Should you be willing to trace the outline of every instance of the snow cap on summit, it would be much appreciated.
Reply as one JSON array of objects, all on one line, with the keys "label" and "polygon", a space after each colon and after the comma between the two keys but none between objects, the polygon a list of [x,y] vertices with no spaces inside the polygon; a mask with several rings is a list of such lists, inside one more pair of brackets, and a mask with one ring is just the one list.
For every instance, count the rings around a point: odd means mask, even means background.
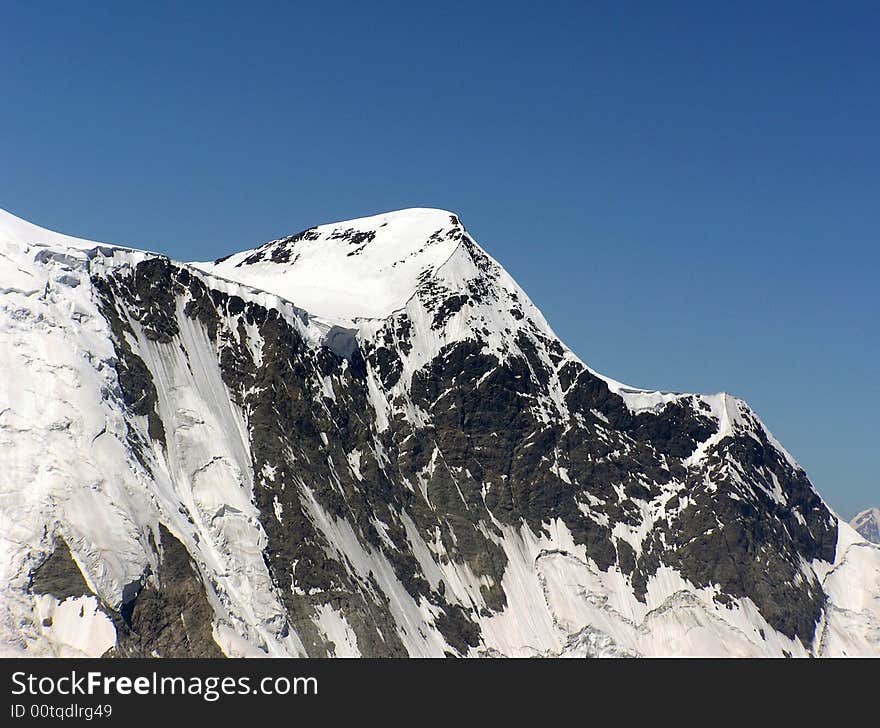
[{"label": "snow cap on summit", "polygon": [[0,207],[0,244],[17,246],[28,245],[57,245],[80,248],[90,248],[100,244],[96,242],[83,239],[46,229],[21,218]]},{"label": "snow cap on summit", "polygon": [[431,208],[410,208],[347,221],[321,225],[214,262],[197,262],[194,266],[208,273],[242,283],[283,297],[322,319],[344,324],[360,319],[383,318],[404,307],[415,291],[422,276],[445,264],[458,246],[464,231],[458,216],[446,210]]}]

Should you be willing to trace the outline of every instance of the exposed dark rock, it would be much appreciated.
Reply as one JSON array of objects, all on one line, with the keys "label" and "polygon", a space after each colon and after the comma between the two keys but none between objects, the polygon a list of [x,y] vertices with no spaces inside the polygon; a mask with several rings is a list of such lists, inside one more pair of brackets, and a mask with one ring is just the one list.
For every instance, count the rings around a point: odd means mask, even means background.
[{"label": "exposed dark rock", "polygon": [[140,589],[140,584],[128,593],[128,602],[124,604],[121,624],[117,619],[117,638],[116,653],[126,657],[193,657],[202,658],[223,656],[213,638],[212,629],[214,614],[206,596],[204,584],[185,547],[164,526],[160,526],[160,546],[161,556],[157,574]]},{"label": "exposed dark rock", "polygon": [[51,554],[36,568],[31,572],[29,591],[38,594],[50,594],[61,601],[71,597],[75,597],[92,594],[78,566],[72,557],[68,545],[63,540],[59,540]]},{"label": "exposed dark rock", "polygon": [[[99,297],[99,305],[104,316],[110,325],[117,356],[116,369],[123,401],[134,415],[147,417],[149,437],[166,446],[164,425],[158,414],[157,405],[157,392],[150,371],[144,362],[133,350],[128,337],[135,338],[134,333],[124,314],[118,307],[118,296],[123,296],[125,300],[131,301],[135,294],[130,288],[126,291],[117,286],[117,279],[109,279],[93,276],[93,285]],[[136,433],[129,429],[129,441],[134,451],[146,466],[143,455],[144,444],[138,437]],[[123,283],[130,283],[130,278]]]},{"label": "exposed dark rock", "polygon": [[[325,520],[348,534],[367,558],[387,562],[409,596],[436,606],[435,627],[461,656],[482,643],[476,615],[502,612],[508,601],[501,584],[508,561],[499,543],[505,530],[527,528],[538,536],[560,520],[599,570],[619,569],[628,576],[636,597],[645,600],[649,581],[664,563],[698,586],[719,586],[723,598],[750,597],[773,628],[809,644],[825,602],[819,583],[799,576],[801,560],[834,559],[836,524],[802,472],[789,465],[753,422],[754,434],[722,439],[696,467],[685,460],[718,430],[699,400],[682,397],[656,410],[634,414],[618,394],[534,326],[509,337],[509,356],[490,355],[477,337],[449,344],[404,382],[404,359],[413,349],[414,325],[403,312],[389,318],[374,340],[361,342],[349,329],[332,329],[321,348],[308,344],[282,313],[213,289],[189,270],[158,259],[139,265],[132,273],[94,281],[117,348],[120,389],[131,412],[148,417],[150,436],[164,443],[152,377],[128,342],[135,339],[129,316],[156,345],[180,345],[176,311],[199,323],[214,344],[223,381],[246,421],[255,482],[254,499],[268,539],[264,560],[290,621],[311,656],[336,653],[314,624],[316,609],[327,604],[343,614],[355,633],[359,651],[368,657],[406,654],[385,589],[373,573],[361,573],[318,523]],[[210,637],[211,609],[197,598],[202,588],[178,541],[163,533],[164,560],[156,578],[149,578],[133,600],[120,650],[130,654],[193,654],[217,649]],[[427,270],[417,291],[438,330],[467,305],[497,300],[497,268],[452,219],[452,232],[437,231],[425,245],[451,234],[473,259],[480,275],[467,283],[467,293],[449,291]],[[483,605],[457,604],[443,582],[433,589],[413,554],[405,517],[426,543],[438,545],[437,561],[465,564],[482,580]],[[379,432],[368,388],[376,380],[389,393],[408,385],[407,403],[425,415],[417,425],[395,410],[388,428]],[[266,245],[243,262],[287,261],[299,239],[313,239],[314,230]],[[616,524],[640,527],[648,512],[661,506],[665,515],[649,527],[639,550],[611,533]],[[366,232],[339,228],[331,236],[349,241],[354,255],[374,239]],[[554,380],[563,388],[565,410],[550,419],[543,413]],[[262,351],[255,361],[244,325],[257,327]],[[748,473],[746,486],[732,468]]]}]

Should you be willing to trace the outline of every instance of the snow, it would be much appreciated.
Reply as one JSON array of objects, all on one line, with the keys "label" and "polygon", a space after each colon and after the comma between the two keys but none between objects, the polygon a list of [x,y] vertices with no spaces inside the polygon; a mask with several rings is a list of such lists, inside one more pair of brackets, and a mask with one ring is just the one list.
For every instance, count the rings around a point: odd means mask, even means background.
[{"label": "snow", "polygon": [[70,597],[61,602],[51,595],[45,595],[37,598],[37,613],[43,626],[44,643],[38,647],[48,647],[52,656],[61,657],[99,657],[116,644],[116,630],[110,618],[100,609],[97,599],[93,596]]},{"label": "snow", "polygon": [[819,634],[817,652],[821,655],[847,655],[856,656],[877,655],[877,649],[880,644],[880,546],[868,543],[843,520],[838,522],[838,543],[835,564],[827,572],[822,581],[823,588],[829,596],[825,624]]},{"label": "snow", "polygon": [[[193,263],[194,267],[277,295],[308,311],[316,317],[341,325],[350,325],[363,318],[383,318],[404,307],[415,291],[421,274],[438,269],[455,250],[457,243],[447,238],[430,241],[431,236],[438,231],[449,231],[453,226],[450,212],[438,209],[417,208],[315,227],[316,239],[302,239],[288,245],[290,260],[281,264],[266,260],[254,263],[244,263],[254,250],[242,251],[219,263],[201,262]],[[342,235],[348,231],[376,234],[369,242],[353,243]],[[281,245],[281,241],[273,241],[268,247]]]},{"label": "snow", "polygon": [[697,588],[673,570],[663,566],[649,582],[646,604],[633,597],[625,576],[616,569],[602,572],[585,556],[584,547],[576,545],[564,522],[545,523],[544,534],[538,538],[526,528],[515,530],[505,527],[502,545],[509,562],[503,581],[509,604],[503,612],[481,620],[481,628],[494,653],[512,656],[636,656],[640,655],[693,656],[777,656],[785,650],[794,655],[807,655],[803,645],[774,631],[749,599],[735,599],[728,608],[714,602],[714,590]]},{"label": "snow", "polygon": [[274,590],[262,555],[267,539],[253,501],[253,477],[245,423],[224,386],[213,345],[203,329],[179,311],[180,340],[165,344],[147,340],[136,321],[129,322],[138,335],[138,352],[153,373],[158,395],[160,416],[166,428],[168,451],[159,463],[167,469],[153,488],[163,499],[162,517],[173,520],[175,534],[187,546],[212,585],[219,621],[238,625],[271,654],[304,654],[304,650],[297,636],[279,637],[286,616]]},{"label": "snow", "polygon": [[[112,606],[119,605],[124,584],[138,579],[149,562],[142,544],[146,495],[141,475],[128,466],[131,455],[125,439],[126,426],[123,408],[114,393],[118,390],[109,327],[94,305],[88,280],[90,256],[82,242],[36,229],[5,213],[0,216],[0,287],[5,289],[0,299],[0,460],[0,521],[5,525],[0,534],[0,607],[15,603],[10,593],[21,589],[34,562],[51,550],[54,538],[62,536],[85,571],[88,584]],[[15,613],[0,611],[0,633],[17,630]],[[62,250],[33,246],[44,241],[66,245]],[[20,281],[24,276],[32,282],[27,286],[7,286],[7,280]],[[15,242],[17,234],[26,235],[27,243]],[[68,285],[75,278],[81,285]]]},{"label": "snow", "polygon": [[[0,224],[0,360],[0,458],[0,608],[0,644],[6,649],[42,650],[45,644],[70,643],[68,632],[46,635],[41,627],[46,605],[24,597],[29,572],[48,554],[57,538],[67,542],[90,588],[113,609],[119,607],[125,585],[139,580],[148,568],[155,573],[157,565],[148,544],[157,539],[158,522],[162,522],[184,543],[207,578],[209,597],[228,645],[237,642],[227,635],[230,628],[241,638],[271,654],[305,654],[296,634],[281,639],[285,617],[272,589],[261,554],[265,540],[251,496],[250,456],[243,442],[243,425],[222,385],[213,348],[201,329],[181,327],[187,362],[179,348],[148,342],[141,334],[134,343],[152,371],[159,389],[161,415],[171,442],[168,457],[154,451],[151,473],[134,459],[128,444],[125,407],[120,399],[110,328],[96,306],[89,279],[91,270],[136,264],[148,254],[92,243],[45,231],[2,212]],[[102,637],[101,618],[84,611],[84,617]],[[71,624],[66,603],[59,606],[62,626]],[[90,644],[72,643],[71,649],[91,649]]]},{"label": "snow", "polygon": [[10,247],[14,250],[18,250],[23,244],[34,246],[55,246],[60,248],[89,249],[102,244],[93,241],[82,239],[45,229],[18,217],[0,208],[0,245]]},{"label": "snow", "polygon": [[868,508],[856,515],[851,522],[854,528],[868,523],[880,524],[880,508]]},{"label": "snow", "polygon": [[317,616],[316,625],[324,638],[333,644],[333,657],[361,657],[358,649],[356,636],[343,614],[328,604],[322,604],[317,607]]}]

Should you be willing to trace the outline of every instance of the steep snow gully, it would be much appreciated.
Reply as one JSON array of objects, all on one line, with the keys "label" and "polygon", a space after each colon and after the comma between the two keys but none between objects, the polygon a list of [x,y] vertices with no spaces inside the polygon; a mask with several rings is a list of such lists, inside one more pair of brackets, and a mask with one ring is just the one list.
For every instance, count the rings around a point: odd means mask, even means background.
[{"label": "steep snow gully", "polygon": [[2,655],[243,656],[399,656],[880,655],[880,551],[829,510],[800,468],[745,403],[733,397],[646,391],[622,385],[591,370],[561,342],[525,293],[446,210],[411,209],[317,227],[214,262],[180,263],[152,253],[60,236],[0,211],[0,647]]}]

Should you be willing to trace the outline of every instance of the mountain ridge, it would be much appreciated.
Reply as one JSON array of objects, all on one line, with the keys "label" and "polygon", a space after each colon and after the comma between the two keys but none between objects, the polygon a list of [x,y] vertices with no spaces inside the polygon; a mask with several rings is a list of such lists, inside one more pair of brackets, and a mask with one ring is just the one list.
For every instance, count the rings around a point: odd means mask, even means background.
[{"label": "mountain ridge", "polygon": [[[314,243],[326,244],[351,272],[345,282],[359,285],[364,260],[393,266],[402,252],[384,244],[381,216],[315,227],[212,263],[185,264],[120,246],[72,244],[61,234],[6,232],[0,272],[4,287],[2,352],[23,391],[44,393],[42,405],[10,387],[0,390],[0,445],[14,466],[4,477],[0,514],[13,527],[1,546],[8,557],[2,638],[7,652],[115,651],[120,654],[203,654],[206,633],[224,654],[396,655],[563,654],[869,654],[878,647],[875,556],[821,501],[801,469],[742,399],[638,390],[594,373],[561,342],[526,294],[447,211],[428,209],[428,223],[399,237],[416,254],[395,267],[394,296],[369,303],[385,317],[354,317],[349,287],[339,289],[341,305],[316,312],[310,295],[326,306],[332,297],[312,283]],[[65,547],[90,593],[54,596],[34,574]],[[66,625],[75,606],[92,620],[95,644],[76,642]],[[192,635],[168,620],[181,610],[194,616]],[[291,277],[291,260],[311,264]]]}]

